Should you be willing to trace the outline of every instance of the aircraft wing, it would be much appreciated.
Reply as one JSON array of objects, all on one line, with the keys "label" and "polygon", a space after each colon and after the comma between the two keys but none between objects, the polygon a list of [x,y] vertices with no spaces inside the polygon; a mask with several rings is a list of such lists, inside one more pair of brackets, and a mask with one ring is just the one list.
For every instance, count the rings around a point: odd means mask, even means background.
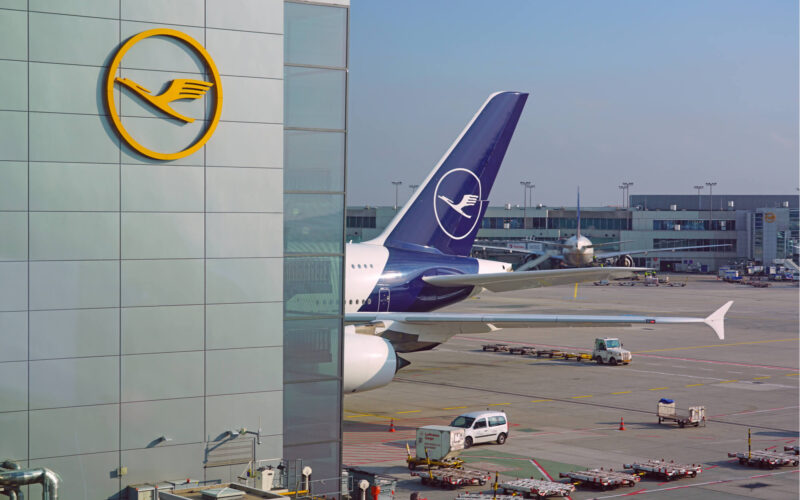
[{"label": "aircraft wing", "polygon": [[423,280],[432,285],[442,287],[480,286],[494,292],[502,292],[549,286],[628,277],[637,271],[648,271],[650,268],[620,267],[588,267],[582,268],[526,271],[476,274],[445,275],[437,276],[423,276]]},{"label": "aircraft wing", "polygon": [[668,317],[624,315],[608,316],[596,315],[524,314],[471,314],[438,312],[422,313],[382,312],[357,312],[345,314],[345,321],[349,323],[374,324],[376,334],[390,331],[412,335],[416,335],[419,342],[443,343],[454,335],[461,334],[487,333],[503,328],[573,327],[590,326],[629,326],[635,324],[664,325],[703,323],[712,328],[720,340],[724,340],[724,317],[734,301],[729,301],[705,318],[697,317]]},{"label": "aircraft wing", "polygon": [[731,244],[717,244],[713,245],[687,246],[680,247],[662,248],[655,248],[638,250],[607,252],[599,252],[595,253],[595,259],[604,259],[616,257],[624,255],[630,255],[654,253],[662,253],[687,250],[705,248],[725,247],[729,247]]}]

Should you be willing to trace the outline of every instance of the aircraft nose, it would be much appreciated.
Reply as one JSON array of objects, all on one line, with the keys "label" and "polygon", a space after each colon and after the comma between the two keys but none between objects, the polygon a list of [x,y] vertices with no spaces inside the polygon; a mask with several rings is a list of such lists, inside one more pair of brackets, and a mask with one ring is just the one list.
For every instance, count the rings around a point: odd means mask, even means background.
[{"label": "aircraft nose", "polygon": [[405,359],[398,355],[396,355],[396,368],[395,373],[396,373],[401,369],[411,364],[411,362]]}]

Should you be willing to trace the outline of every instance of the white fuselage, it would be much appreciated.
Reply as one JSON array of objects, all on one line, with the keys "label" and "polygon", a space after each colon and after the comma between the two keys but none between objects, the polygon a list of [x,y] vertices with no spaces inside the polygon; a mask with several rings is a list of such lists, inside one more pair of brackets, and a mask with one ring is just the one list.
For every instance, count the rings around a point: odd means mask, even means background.
[{"label": "white fuselage", "polygon": [[563,248],[562,253],[564,261],[569,265],[575,267],[582,267],[590,265],[593,261],[594,257],[594,250],[591,241],[587,238],[583,236],[573,236],[564,242],[568,247]]}]

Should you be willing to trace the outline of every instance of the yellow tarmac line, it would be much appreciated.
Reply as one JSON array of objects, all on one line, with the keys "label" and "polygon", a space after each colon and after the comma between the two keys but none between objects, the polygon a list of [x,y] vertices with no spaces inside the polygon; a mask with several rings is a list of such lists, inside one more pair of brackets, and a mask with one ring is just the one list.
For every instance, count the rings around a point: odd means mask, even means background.
[{"label": "yellow tarmac line", "polygon": [[444,410],[463,409],[465,409],[468,407],[464,406],[457,406],[453,407],[449,407],[441,408]]},{"label": "yellow tarmac line", "polygon": [[693,387],[702,386],[705,384],[701,383],[696,383],[698,384],[689,384],[684,387]]},{"label": "yellow tarmac line", "polygon": [[651,391],[664,390],[668,389],[668,387],[659,387],[655,388],[647,389]]},{"label": "yellow tarmac line", "polygon": [[636,354],[682,350],[717,347],[725,347],[741,345],[745,345],[765,343],[783,342],[790,341],[798,341],[798,338],[792,338],[790,339],[780,339],[757,341],[752,341],[744,342],[709,345],[682,347],[668,348],[651,350],[639,351],[633,352]]},{"label": "yellow tarmac line", "polygon": [[505,405],[509,405],[512,403],[490,403],[492,404],[488,404],[488,406],[498,406]]},{"label": "yellow tarmac line", "polygon": [[532,400],[529,402],[545,402],[554,401],[551,399],[540,399],[536,400]]},{"label": "yellow tarmac line", "polygon": [[761,380],[771,378],[771,376],[759,376],[761,377],[756,377],[752,379],[754,380]]},{"label": "yellow tarmac line", "polygon": [[628,394],[632,392],[633,391],[622,391],[618,392],[614,392],[610,394],[615,395]]},{"label": "yellow tarmac line", "polygon": [[403,411],[395,412],[398,414],[403,414],[414,413],[421,412],[421,410],[411,410],[407,411]]},{"label": "yellow tarmac line", "polygon": [[786,376],[796,376],[800,375],[800,373],[793,373],[789,374],[784,375]]},{"label": "yellow tarmac line", "polygon": [[721,381],[718,383],[723,384],[737,382],[739,381],[737,380],[723,380],[725,381]]},{"label": "yellow tarmac line", "polygon": [[585,398],[594,397],[591,395],[582,395],[580,396],[575,396],[571,397],[572,399]]}]

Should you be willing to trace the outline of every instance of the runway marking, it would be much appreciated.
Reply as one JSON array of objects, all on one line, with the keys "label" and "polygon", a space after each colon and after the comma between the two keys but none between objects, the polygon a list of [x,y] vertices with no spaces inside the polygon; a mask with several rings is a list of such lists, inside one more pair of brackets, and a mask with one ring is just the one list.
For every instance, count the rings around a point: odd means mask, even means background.
[{"label": "runway marking", "polygon": [[544,477],[551,481],[555,481],[552,477],[535,459],[531,458],[530,461],[539,471]]},{"label": "runway marking", "polygon": [[452,407],[448,407],[442,408],[444,410],[463,409],[465,409],[468,407],[464,406],[456,406]]},{"label": "runway marking", "polygon": [[545,402],[554,401],[551,399],[539,399],[535,400],[531,400],[530,402],[536,403],[537,402]]},{"label": "runway marking", "polygon": [[706,376],[700,376],[688,375],[679,373],[661,372],[652,371],[646,370],[639,370],[631,368],[626,368],[625,371],[633,371],[643,373],[653,374],[657,374],[671,376],[678,376],[682,377],[699,379],[719,381],[725,380],[726,379],[717,378]]},{"label": "runway marking", "polygon": [[761,380],[771,378],[771,376],[761,376],[757,377],[754,377],[753,380]]},{"label": "runway marking", "polygon": [[695,384],[689,384],[684,387],[693,387],[702,386],[705,384],[699,383]]},{"label": "runway marking", "polygon": [[622,391],[618,392],[614,392],[610,394],[615,395],[628,394],[632,392],[633,391]]},{"label": "runway marking", "polygon": [[498,406],[505,405],[509,405],[512,403],[491,403],[487,405],[490,406]]},{"label": "runway marking", "polygon": [[639,354],[657,352],[662,352],[680,350],[685,350],[706,348],[723,347],[767,343],[783,342],[790,341],[798,341],[798,338],[792,338],[790,339],[779,339],[754,341],[709,345],[696,346],[678,347],[649,350],[635,352],[632,354]]},{"label": "runway marking", "polygon": [[725,414],[713,415],[708,418],[714,418],[730,416],[748,414],[749,414],[778,411],[790,409],[795,409],[800,408],[800,406],[789,406],[783,407],[769,409],[759,410],[750,410]]},{"label": "runway marking", "polygon": [[593,396],[591,395],[579,395],[581,396],[576,396],[570,397],[573,399],[584,398],[588,398]]},{"label": "runway marking", "polygon": [[647,389],[651,391],[664,390],[668,389],[668,387],[660,387],[656,388]]},{"label": "runway marking", "polygon": [[785,376],[796,376],[800,375],[800,373],[794,373],[790,374],[786,374]]},{"label": "runway marking", "polygon": [[732,380],[727,380],[721,381],[718,383],[722,384],[738,382],[738,380],[734,380],[736,379]]},{"label": "runway marking", "polygon": [[398,414],[404,414],[421,412],[421,410],[409,410],[407,411],[401,411],[395,412]]}]

